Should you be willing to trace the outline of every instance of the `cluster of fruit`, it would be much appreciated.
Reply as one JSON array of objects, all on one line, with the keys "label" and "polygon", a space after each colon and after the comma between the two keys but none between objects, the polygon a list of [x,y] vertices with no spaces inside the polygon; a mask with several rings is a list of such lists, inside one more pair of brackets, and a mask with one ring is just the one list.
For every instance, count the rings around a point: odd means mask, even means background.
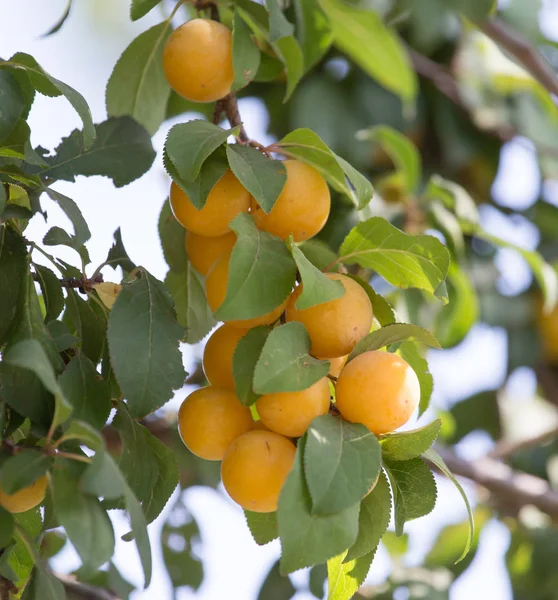
[{"label": "cluster of fruit", "polygon": [[[303,310],[295,307],[303,285],[298,285],[284,302],[267,314],[251,319],[226,322],[211,335],[205,347],[203,365],[209,386],[199,389],[186,398],[179,411],[179,431],[186,446],[199,457],[210,460],[222,460],[222,481],[229,495],[243,508],[257,512],[276,511],[279,493],[293,463],[296,450],[293,440],[303,435],[314,418],[332,411],[330,380],[335,381],[333,412],[352,422],[362,423],[376,434],[392,431],[407,422],[418,404],[420,391],[418,379],[411,367],[398,355],[379,351],[364,352],[346,364],[348,355],[373,326],[373,309],[367,293],[355,280],[338,272],[326,276],[343,284],[344,296]],[[215,185],[201,210],[196,209],[184,191],[175,183],[171,184],[170,201],[175,218],[186,228],[185,243],[190,263],[205,279],[207,301],[214,313],[224,301],[229,277],[229,264],[236,237],[228,225],[241,212],[251,213],[258,228],[285,240],[291,235],[296,243],[314,237],[326,223],[330,209],[330,194],[326,181],[313,167],[296,160],[285,160],[286,184],[270,212],[265,213],[229,169]],[[240,403],[236,395],[233,374],[233,356],[238,342],[252,327],[277,324],[280,320],[301,322],[309,333],[312,356],[331,361],[330,378],[325,377],[302,391],[265,394],[256,401],[254,413]],[[210,20],[196,19],[181,26],[170,36],[163,54],[164,71],[172,88],[188,99],[199,102],[216,101],[230,92],[233,79],[231,33],[224,25]]]}]

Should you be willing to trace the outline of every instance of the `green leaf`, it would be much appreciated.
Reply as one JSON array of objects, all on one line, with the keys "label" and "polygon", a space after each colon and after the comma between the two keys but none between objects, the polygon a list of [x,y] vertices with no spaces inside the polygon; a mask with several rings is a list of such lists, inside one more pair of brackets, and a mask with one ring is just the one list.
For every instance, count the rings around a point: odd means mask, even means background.
[{"label": "green leaf", "polygon": [[269,13],[269,41],[274,50],[285,66],[287,77],[287,89],[284,101],[288,100],[304,72],[304,58],[300,47],[297,40],[293,35],[294,27],[284,16],[279,5],[278,0],[266,0],[265,5]]},{"label": "green leaf", "polygon": [[273,329],[266,340],[255,368],[253,380],[253,391],[257,394],[266,394],[280,392],[292,392],[306,389],[328,374],[330,366],[330,362],[319,360],[309,355],[310,345],[310,338],[304,326],[298,322],[290,322]]},{"label": "green leaf", "polygon": [[471,547],[474,536],[474,521],[472,511],[467,497],[461,485],[453,475],[440,455],[432,449],[428,449],[423,455],[425,459],[431,462],[443,472],[455,485],[463,499],[467,509],[469,521],[469,531],[465,547],[461,555],[456,562],[458,563],[466,557]]},{"label": "green leaf", "polygon": [[329,515],[312,515],[312,503],[304,475],[304,455],[306,438],[302,437],[298,443],[294,466],[289,474],[280,494],[278,504],[278,526],[282,549],[281,562],[281,573],[286,574],[308,566],[321,563],[339,554],[354,543],[357,536],[359,507],[358,503],[338,513]]},{"label": "green leaf", "polygon": [[136,266],[129,257],[123,245],[120,227],[114,233],[114,243],[110,249],[107,256],[106,263],[111,265],[114,268],[120,266],[125,274],[133,270]]},{"label": "green leaf", "polygon": [[62,531],[55,530],[45,532],[41,540],[40,549],[40,554],[42,558],[49,559],[58,554],[66,544],[67,537]]},{"label": "green leaf", "polygon": [[304,453],[304,465],[305,477],[312,501],[312,514],[322,515],[336,513],[359,503],[370,489],[378,477],[381,469],[381,449],[378,440],[364,425],[351,423],[330,415],[315,417],[308,430]]},{"label": "green leaf", "polygon": [[119,466],[134,494],[141,503],[144,514],[148,523],[152,522],[162,511],[179,482],[179,474],[176,456],[173,451],[151,434],[149,430],[132,419],[129,412],[121,403],[118,412],[114,425],[120,433],[123,444],[123,448]]},{"label": "green leaf", "polygon": [[112,407],[110,390],[106,382],[101,378],[92,362],[84,354],[79,354],[72,359],[59,379],[59,384],[65,395],[73,407],[73,419],[78,419],[88,423],[99,430],[105,425]]},{"label": "green leaf", "polygon": [[162,283],[140,267],[134,281],[124,283],[110,314],[107,336],[112,365],[122,392],[127,399],[131,414],[136,418],[141,418],[159,408],[169,400],[174,390],[182,386],[186,377],[179,348],[179,342],[183,335],[183,328],[177,323],[172,298]]},{"label": "green leaf", "polygon": [[401,344],[398,352],[409,364],[415,372],[419,380],[421,395],[420,393],[419,411],[418,415],[419,417],[428,409],[433,389],[433,377],[429,370],[428,363],[426,359],[421,354],[416,343],[412,342],[405,342]]},{"label": "green leaf", "polygon": [[294,4],[297,26],[297,36],[304,58],[304,71],[308,71],[322,59],[328,51],[332,43],[333,39],[330,25],[326,16],[320,8],[317,0],[295,0]]},{"label": "green leaf", "polygon": [[234,80],[231,89],[234,92],[244,87],[253,80],[258,70],[260,63],[260,52],[257,46],[252,39],[251,34],[251,30],[242,18],[239,12],[235,11],[233,18],[232,47],[232,56],[234,76]]},{"label": "green leaf", "polygon": [[393,308],[385,298],[379,294],[364,280],[357,276],[349,275],[348,276],[359,284],[366,292],[371,302],[375,319],[383,326],[384,326],[396,323],[396,317]]},{"label": "green leaf", "polygon": [[372,185],[366,178],[333,152],[318,135],[309,129],[301,128],[290,132],[277,143],[280,148],[285,150],[285,154],[308,164],[318,170],[326,180],[334,189],[343,194],[353,201],[359,210],[365,207],[371,200],[373,193]]},{"label": "green leaf", "polygon": [[136,21],[148,13],[156,6],[162,1],[160,0],[132,0],[130,10],[130,16],[132,21]]},{"label": "green leaf", "polygon": [[228,145],[226,151],[229,164],[231,169],[239,181],[252,195],[265,213],[269,213],[272,209],[284,186],[287,178],[286,171],[282,161],[267,158],[258,150],[252,147],[236,144]]},{"label": "green leaf", "polygon": [[73,331],[81,341],[80,347],[82,351],[94,364],[98,363],[102,354],[105,342],[106,322],[106,316],[102,313],[100,308],[91,300],[84,301],[73,289],[67,289],[66,310],[64,317],[64,323],[73,325]]},{"label": "green leaf", "polygon": [[395,519],[395,529],[397,535],[402,535],[405,522],[427,515],[432,511],[435,505],[437,494],[435,479],[430,469],[420,457],[405,461],[385,461],[385,467],[391,482],[394,497]]},{"label": "green leaf", "polygon": [[343,561],[348,562],[365,555],[374,555],[379,543],[389,524],[391,517],[391,495],[388,481],[384,473],[380,472],[378,479],[374,487],[362,501],[359,516],[359,530],[357,538],[355,542],[349,549]]},{"label": "green leaf", "polygon": [[14,519],[12,514],[0,506],[0,549],[5,549],[11,542],[14,531]]},{"label": "green leaf", "polygon": [[38,282],[40,286],[46,309],[45,323],[55,320],[60,314],[64,307],[64,298],[60,281],[56,275],[49,268],[35,264],[34,267]]},{"label": "green leaf", "polygon": [[415,340],[426,344],[439,350],[441,347],[438,341],[429,331],[413,324],[401,323],[393,323],[382,327],[368,334],[362,339],[357,344],[349,356],[348,361],[352,360],[362,353],[379,349],[392,344],[409,340]]},{"label": "green leaf", "polygon": [[[336,260],[337,256],[325,242],[313,239],[302,242],[298,247],[308,261],[321,271],[326,271],[329,266]],[[332,270],[336,270],[333,267]]]},{"label": "green leaf", "polygon": [[242,337],[236,346],[233,355],[233,373],[235,388],[235,392],[240,402],[244,405],[249,406],[255,403],[260,396],[253,391],[253,382],[255,369],[258,361],[271,330],[269,327],[262,326],[251,329],[246,335]]},{"label": "green leaf", "polygon": [[216,318],[224,321],[242,319],[249,319],[267,314],[281,304],[290,293],[295,281],[296,266],[290,254],[282,241],[269,233],[258,230],[252,216],[241,213],[230,223],[230,227],[237,235],[237,242],[233,249],[229,266],[229,276],[225,300],[216,312]]},{"label": "green leaf", "polygon": [[[11,328],[14,324],[25,300],[23,285],[27,271],[27,249],[21,237],[11,228],[3,223],[0,227],[0,288],[2,292],[0,296],[0,346],[4,343]],[[0,188],[4,189],[1,183]]]},{"label": "green leaf", "polygon": [[437,419],[427,425],[417,429],[387,434],[380,437],[382,454],[387,460],[396,461],[403,461],[417,458],[429,449],[437,438],[442,424],[441,419]]},{"label": "green leaf", "polygon": [[99,431],[87,423],[76,419],[72,419],[64,433],[64,441],[75,440],[79,440],[83,446],[84,445],[95,451],[102,450],[104,445],[103,439]]},{"label": "green leaf", "polygon": [[471,224],[477,224],[481,221],[477,205],[466,190],[461,186],[438,175],[432,175],[428,182],[423,195],[430,200],[436,199],[440,200],[445,207],[453,211],[459,220],[465,221]]},{"label": "green leaf", "polygon": [[409,103],[414,101],[418,87],[417,78],[406,52],[394,29],[385,26],[378,14],[372,11],[364,10],[351,6],[339,0],[319,0],[321,7],[329,18],[336,46],[346,54],[369,75],[387,89],[400,96],[403,101]]},{"label": "green leaf", "polygon": [[90,572],[98,568],[110,559],[114,552],[114,534],[111,522],[106,512],[97,498],[83,493],[80,488],[79,480],[66,469],[55,469],[52,474],[52,483],[51,490],[53,497],[53,504],[56,515],[60,523],[64,528],[82,561],[84,570]]},{"label": "green leaf", "polygon": [[402,174],[406,192],[416,192],[419,185],[421,177],[421,158],[417,148],[409,138],[403,134],[389,126],[376,126],[357,133],[357,139],[374,141],[387,153],[396,167],[397,171]]},{"label": "green leaf", "polygon": [[207,302],[204,289],[203,279],[189,263],[186,272],[180,273],[169,271],[165,280],[165,284],[173,299],[178,321],[185,329],[185,342],[192,344],[201,341],[217,323]]},{"label": "green leaf", "polygon": [[177,273],[182,273],[186,271],[188,267],[188,259],[185,248],[185,231],[182,225],[173,216],[169,201],[167,200],[164,204],[161,211],[158,224],[159,235],[165,259],[171,270]]},{"label": "green leaf", "polygon": [[25,99],[20,86],[15,77],[8,71],[0,71],[0,87],[2,90],[2,95],[0,98],[0,144],[7,138],[17,125],[25,109]]},{"label": "green leaf", "polygon": [[169,132],[165,144],[165,151],[170,161],[180,176],[188,181],[192,181],[198,177],[202,165],[215,150],[225,143],[228,137],[234,133],[235,129],[225,130],[207,121],[199,120],[194,120],[173,126]]},{"label": "green leaf", "polygon": [[346,563],[346,552],[327,560],[328,580],[328,600],[350,600],[361,586],[366,578],[374,556],[373,552],[351,560]]},{"label": "green leaf", "polygon": [[50,469],[53,459],[37,450],[31,449],[23,449],[15,455],[8,458],[2,465],[0,469],[0,487],[5,494],[13,494],[31,485],[38,479],[43,476]]},{"label": "green leaf", "polygon": [[30,580],[23,593],[22,600],[61,600],[66,598],[66,593],[62,582],[58,579],[44,566],[39,561],[35,566]]},{"label": "green leaf", "polygon": [[309,582],[309,590],[318,600],[322,600],[324,596],[324,588],[325,582],[327,575],[327,569],[326,565],[321,564],[319,565],[315,565],[310,569]]},{"label": "green leaf", "polygon": [[42,176],[74,182],[77,175],[91,176],[100,175],[111,178],[116,187],[121,187],[130,183],[148,171],[152,164],[155,156],[150,137],[144,128],[129,117],[112,117],[97,125],[97,138],[91,147],[85,147],[82,130],[74,130],[56,149],[56,153],[51,157],[45,157],[50,167],[40,172]]},{"label": "green leaf", "polygon": [[64,83],[56,79],[43,70],[33,57],[24,53],[17,53],[10,58],[8,62],[4,63],[0,63],[0,68],[7,67],[16,71],[22,71],[26,72],[33,87],[40,93],[49,96],[55,96],[64,95],[79,115],[83,123],[83,145],[85,150],[91,148],[96,138],[95,126],[93,123],[90,109],[82,95],[71,87]]},{"label": "green leaf", "polygon": [[331,280],[308,260],[300,248],[296,246],[291,235],[286,243],[295,261],[302,280],[303,290],[295,303],[295,308],[299,310],[303,310],[319,304],[336,300],[344,295],[345,290],[341,282]]},{"label": "green leaf", "polygon": [[477,430],[486,431],[493,440],[499,440],[502,436],[502,419],[497,390],[491,390],[481,392],[453,404],[448,414],[444,419],[443,436],[448,443],[455,444],[473,431]]},{"label": "green leaf", "polygon": [[[165,21],[143,32],[130,43],[118,60],[109,79],[106,90],[106,109],[109,117],[129,116],[145,127],[150,135],[154,135],[166,117],[166,109],[171,90],[163,72],[162,59],[164,45],[171,32],[171,21]],[[134,13],[134,4],[132,4],[132,16]]]},{"label": "green leaf", "polygon": [[46,33],[41,36],[43,37],[47,37],[59,31],[62,27],[69,16],[71,9],[73,0],[67,0],[65,9],[63,13],[59,19]]},{"label": "green leaf", "polygon": [[486,20],[490,16],[494,14],[497,9],[497,4],[496,0],[450,0],[449,4],[462,13],[466,17],[474,21],[479,22]]},{"label": "green leaf", "polygon": [[49,187],[44,190],[50,198],[56,202],[65,213],[72,223],[75,235],[74,237],[76,244],[82,244],[89,240],[91,236],[89,228],[78,206],[72,199]]},{"label": "green leaf", "polygon": [[247,523],[255,542],[261,546],[265,545],[272,541],[278,537],[277,512],[267,513],[258,513],[246,510],[244,512]]},{"label": "green leaf", "polygon": [[81,260],[84,265],[89,264],[90,260],[88,252],[84,245],[79,243],[75,238],[75,237],[69,234],[63,229],[57,226],[54,226],[48,230],[43,239],[43,244],[51,246],[60,245],[64,245],[74,249],[79,255]]},{"label": "green leaf", "polygon": [[358,264],[364,267],[374,269],[391,284],[404,288],[417,288],[427,290],[433,294],[446,277],[450,262],[450,257],[446,248],[435,237],[427,235],[407,235],[381,217],[373,217],[360,223],[349,232],[340,249],[340,261],[350,264]]},{"label": "green leaf", "polygon": [[296,590],[289,578],[280,573],[280,568],[279,561],[276,561],[272,566],[262,585],[258,596],[258,600],[289,600],[296,594]]}]

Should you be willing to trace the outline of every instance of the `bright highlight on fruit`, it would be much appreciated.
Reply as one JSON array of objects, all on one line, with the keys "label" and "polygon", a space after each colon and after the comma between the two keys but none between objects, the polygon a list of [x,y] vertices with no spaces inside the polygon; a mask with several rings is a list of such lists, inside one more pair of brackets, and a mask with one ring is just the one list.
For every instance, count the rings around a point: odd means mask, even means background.
[{"label": "bright highlight on fruit", "polygon": [[203,360],[203,366],[206,377],[211,385],[217,386],[229,389],[234,390],[233,365],[233,355],[237,345],[240,340],[248,331],[248,329],[237,328],[229,324],[224,324],[213,333],[208,340],[204,349]]},{"label": "bright highlight on fruit", "polygon": [[230,30],[219,22],[203,19],[194,19],[178,27],[170,36],[165,45],[163,53],[163,67],[166,78],[171,87],[180,95],[194,102],[210,102],[218,100],[230,93],[234,77],[232,57],[232,35]]},{"label": "bright highlight on fruit", "polygon": [[420,385],[416,374],[409,364],[396,354],[378,351],[370,351],[359,355],[347,364],[339,376],[336,387],[336,405],[343,417],[349,421],[364,424],[373,434],[381,434],[393,431],[409,421],[420,401]]},{"label": "bright highlight on fruit", "polygon": [[0,489],[0,506],[12,513],[20,513],[25,512],[39,505],[44,500],[46,492],[47,480],[46,475],[36,480],[33,484],[18,491],[13,494],[8,494]]},{"label": "bright highlight on fruit", "polygon": [[236,234],[231,231],[223,236],[213,237],[208,237],[196,234],[188,230],[185,235],[185,247],[189,260],[192,265],[200,274],[205,276],[218,258],[222,255],[231,252],[236,242]]},{"label": "bright highlight on fruit", "polygon": [[277,503],[280,491],[294,462],[296,449],[293,443],[277,433],[259,430],[254,430],[237,438],[229,447],[222,462],[221,473],[223,484],[229,496],[244,509],[262,513],[272,512],[277,509]]}]

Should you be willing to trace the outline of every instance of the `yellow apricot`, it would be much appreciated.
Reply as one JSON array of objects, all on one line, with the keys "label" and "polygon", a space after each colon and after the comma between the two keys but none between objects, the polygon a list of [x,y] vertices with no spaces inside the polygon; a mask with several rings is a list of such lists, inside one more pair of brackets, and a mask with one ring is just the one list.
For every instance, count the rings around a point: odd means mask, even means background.
[{"label": "yellow apricot", "polygon": [[169,37],[164,47],[162,60],[164,73],[169,84],[180,95],[194,102],[211,102],[222,98],[230,93],[234,77],[232,58],[232,33],[227,27],[213,20],[194,19],[178,27]]},{"label": "yellow apricot", "polygon": [[324,377],[305,390],[294,392],[271,393],[261,396],[256,403],[257,410],[261,420],[270,430],[288,437],[298,437],[302,436],[314,418],[328,413],[330,404],[329,378]]},{"label": "yellow apricot", "polygon": [[338,378],[340,374],[348,359],[348,355],[343,356],[330,359],[330,367],[329,374],[334,377]]},{"label": "yellow apricot", "polygon": [[336,405],[343,417],[349,421],[363,424],[374,434],[388,433],[404,425],[411,417],[420,402],[420,385],[416,374],[409,364],[396,354],[378,351],[369,351],[358,356],[347,364],[341,373],[336,386]]},{"label": "yellow apricot", "polygon": [[208,386],[195,391],[186,398],[180,407],[178,417],[178,427],[180,435],[184,443],[192,453],[207,460],[221,460],[228,446],[239,436],[252,429],[252,419],[250,409],[241,405],[233,391],[212,386]]},{"label": "yellow apricot", "polygon": [[224,324],[213,333],[208,340],[204,349],[203,360],[203,366],[206,377],[211,385],[222,387],[228,389],[234,390],[233,367],[233,353],[239,341],[249,330],[234,327],[229,324]]},{"label": "yellow apricot", "polygon": [[47,477],[42,476],[29,486],[22,489],[12,494],[7,494],[0,489],[0,506],[12,513],[18,513],[25,512],[39,505],[44,499],[46,493]]},{"label": "yellow apricot", "polygon": [[316,169],[302,162],[295,160],[284,160],[287,173],[287,179],[283,189],[271,211],[267,214],[252,200],[252,211],[258,228],[268,232],[285,240],[292,233],[295,242],[306,240],[314,236],[324,227],[330,212],[330,193],[326,181]]},{"label": "yellow apricot", "polygon": [[185,239],[185,248],[190,262],[195,269],[201,274],[205,276],[218,258],[223,254],[231,252],[237,238],[235,233],[231,231],[223,236],[211,237],[202,236],[186,230]]},{"label": "yellow apricot", "polygon": [[296,301],[302,292],[302,286],[298,286],[291,295],[288,301],[286,312],[286,321],[300,321],[308,331],[311,341],[311,353],[315,356],[321,358],[336,358],[349,354],[360,340],[369,333],[373,318],[372,306],[369,297],[360,285],[352,279],[344,275],[335,273],[328,273],[328,278],[342,283],[345,289],[345,294],[337,299],[302,310],[298,310],[295,306]]},{"label": "yellow apricot", "polygon": [[[220,256],[207,275],[205,283],[206,287],[206,297],[211,310],[215,313],[225,299],[229,272],[229,268],[230,254]],[[287,303],[287,299],[283,303],[268,313],[264,315],[250,319],[236,320],[226,322],[233,327],[248,329],[261,325],[267,325],[275,323],[284,311]]]},{"label": "yellow apricot", "polygon": [[230,497],[244,509],[262,513],[272,512],[276,510],[279,494],[294,461],[296,449],[293,443],[277,433],[260,430],[253,430],[237,438],[228,448],[221,466],[221,473],[223,484]]},{"label": "yellow apricot", "polygon": [[230,170],[228,170],[215,185],[209,194],[205,206],[200,210],[196,209],[184,191],[177,184],[173,182],[170,189],[170,204],[175,217],[187,230],[199,235],[207,237],[216,237],[223,236],[231,231],[229,227],[230,222],[239,214],[248,211],[250,203],[250,195]]}]

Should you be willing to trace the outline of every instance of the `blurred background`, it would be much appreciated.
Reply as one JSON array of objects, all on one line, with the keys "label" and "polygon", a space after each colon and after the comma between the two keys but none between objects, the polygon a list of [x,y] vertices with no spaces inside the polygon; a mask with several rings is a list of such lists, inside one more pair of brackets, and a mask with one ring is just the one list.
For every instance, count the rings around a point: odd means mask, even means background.
[{"label": "blurred background", "polygon": [[[383,215],[402,227],[406,221],[390,159],[379,149],[355,138],[356,131],[382,123],[404,132],[420,149],[426,178],[434,172],[460,184],[477,203],[484,230],[528,250],[537,249],[551,262],[558,258],[558,123],[555,107],[539,102],[536,90],[525,83],[527,77],[479,33],[462,34],[456,15],[445,9],[443,1],[429,0],[420,11],[404,12],[401,2],[369,0],[367,4],[380,11],[399,11],[401,33],[417,52],[451,68],[462,97],[461,107],[439,92],[425,69],[417,112],[409,119],[400,102],[333,50],[306,76],[288,104],[282,104],[283,89],[281,83],[255,83],[241,94],[240,112],[250,137],[266,145],[298,126],[315,130],[335,151],[371,177],[378,191],[367,214]],[[539,292],[526,261],[513,249],[498,249],[468,237],[459,277],[450,278],[450,305],[444,309],[417,292],[398,293],[385,288],[403,319],[430,327],[448,349],[428,353],[435,384],[431,409],[420,419],[419,426],[442,414],[444,418],[443,438],[464,459],[474,460],[496,450],[510,465],[558,486],[558,444],[551,433],[535,447],[506,447],[557,428],[558,382],[558,313],[541,324]],[[218,465],[195,459],[180,445],[172,425],[180,401],[204,379],[198,372],[203,345],[183,346],[184,367],[196,376],[156,416],[156,423],[169,425],[165,440],[179,452],[182,483],[159,518],[149,527],[156,565],[149,590],[134,590],[143,580],[134,547],[118,539],[115,566],[131,586],[118,579],[123,598],[127,588],[132,599],[176,599],[303,600],[323,596],[325,570],[301,571],[282,581],[272,569],[279,555],[278,541],[261,548],[252,541],[241,510],[228,499],[218,483]],[[517,507],[511,499],[493,497],[464,480],[466,492],[476,508],[477,534],[474,553],[457,566],[453,564],[464,544],[466,511],[453,485],[438,477],[439,495],[436,508],[429,516],[407,525],[404,539],[387,534],[365,583],[377,598],[420,598],[464,600],[475,594],[480,598],[542,600],[558,598],[558,534],[549,517],[530,507]],[[48,72],[79,90],[87,98],[96,123],[105,119],[105,85],[120,54],[135,36],[169,15],[170,1],[133,24],[129,19],[129,0],[75,0],[68,20],[57,34],[43,37],[65,10],[66,0],[1,1],[0,56],[7,58],[19,50],[33,55]],[[60,182],[54,187],[76,199],[93,233],[88,246],[93,268],[104,260],[118,226],[130,257],[163,281],[167,270],[158,236],[157,223],[170,183],[162,165],[161,152],[166,133],[173,124],[202,116],[172,96],[168,118],[153,139],[159,156],[149,174],[117,191],[108,178],[78,178],[75,184]],[[512,0],[500,3],[500,16],[538,46],[558,65],[558,1]],[[66,100],[37,96],[30,118],[33,144],[52,149],[80,123]],[[358,217],[339,197],[321,238],[336,249]],[[80,566],[77,556],[68,542],[52,560],[53,570],[68,573]],[[40,243],[48,227],[37,214],[26,231],[27,238]],[[53,201],[41,198],[52,225],[66,225],[66,217]],[[127,522],[114,510],[113,519],[117,535],[127,532]],[[74,264],[73,251],[58,246],[57,255]],[[106,268],[105,281],[120,281],[121,274]],[[422,226],[442,236],[439,223],[427,222]]]}]

